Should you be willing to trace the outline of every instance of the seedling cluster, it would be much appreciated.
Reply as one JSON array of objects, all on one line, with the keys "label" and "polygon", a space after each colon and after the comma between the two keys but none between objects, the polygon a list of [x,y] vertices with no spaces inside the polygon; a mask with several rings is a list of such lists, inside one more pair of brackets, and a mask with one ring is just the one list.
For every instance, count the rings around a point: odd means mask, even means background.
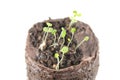
[{"label": "seedling cluster", "polygon": [[77,17],[80,17],[81,15],[81,13],[78,13],[75,9],[73,12],[73,16],[70,17],[71,21],[68,28],[69,30],[73,24],[77,22]]},{"label": "seedling cluster", "polygon": [[[67,45],[65,45],[67,33],[67,28],[66,30],[63,26],[61,29],[61,31],[59,35],[59,37],[57,40],[57,36],[58,32],[57,34],[58,31],[51,26],[53,26],[52,23],[48,22],[46,23],[47,27],[43,27],[43,30],[44,34],[43,32],[42,42],[39,46],[39,49],[42,51],[44,51],[44,47],[46,46],[46,43],[48,35],[52,34],[50,35],[54,36],[54,40],[52,44],[53,45],[51,45],[48,47],[54,46],[55,49],[56,46],[60,46],[60,50],[58,52],[57,50],[55,54],[54,52],[54,58],[57,59],[57,63],[55,67],[56,70],[59,70],[60,64],[62,64],[65,54],[69,53],[69,47],[73,40],[75,32],[76,32],[76,28],[75,27],[71,27],[72,24],[76,22],[77,22],[76,17],[78,17],[82,15],[76,12],[78,11],[73,11],[73,16],[69,19],[71,19],[71,22],[70,22],[68,31],[71,33],[71,37],[67,39],[68,43],[67,41]],[[76,52],[76,51],[81,45],[82,44],[87,41],[89,40],[89,36],[85,36],[81,42],[80,40],[80,43],[76,46],[74,51]],[[62,44],[59,44],[60,40],[62,40]],[[60,56],[61,53],[61,58]]]}]

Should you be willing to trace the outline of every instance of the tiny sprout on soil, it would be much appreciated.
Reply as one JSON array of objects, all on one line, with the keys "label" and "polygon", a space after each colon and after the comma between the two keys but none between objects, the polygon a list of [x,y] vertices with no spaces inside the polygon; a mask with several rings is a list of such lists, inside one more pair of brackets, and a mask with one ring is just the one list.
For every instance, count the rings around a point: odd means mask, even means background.
[{"label": "tiny sprout on soil", "polygon": [[75,10],[73,11],[73,15],[74,16],[70,17],[71,21],[68,28],[69,30],[71,28],[72,24],[77,22],[77,19],[76,18],[81,16],[81,13],[79,13]]},{"label": "tiny sprout on soil", "polygon": [[58,59],[57,60],[57,64],[55,68],[57,70],[59,70],[59,63],[60,63],[59,59],[59,55],[60,54],[56,53],[54,54],[54,58]]},{"label": "tiny sprout on soil", "polygon": [[44,33],[42,40],[42,44],[40,44],[39,49],[41,49],[43,52],[43,49],[46,45],[46,40],[48,36],[48,33],[52,31],[54,29],[49,27],[53,26],[52,25],[52,24],[48,22],[46,23],[48,27],[44,27],[43,29]]},{"label": "tiny sprout on soil", "polygon": [[67,46],[63,46],[61,50],[59,51],[62,52],[62,57],[60,61],[61,65],[65,54],[69,51],[69,48]]},{"label": "tiny sprout on soil", "polygon": [[63,37],[63,43],[62,43],[60,48],[62,48],[65,42],[66,31],[65,28],[62,27],[62,30],[60,35],[58,39],[58,44],[61,37],[62,39]]},{"label": "tiny sprout on soil", "polygon": [[76,46],[75,51],[76,51],[79,46],[81,46],[82,43],[89,40],[89,36],[85,36],[83,40]]},{"label": "tiny sprout on soil", "polygon": [[64,57],[64,56],[69,50],[67,46],[63,46],[61,50],[59,51],[62,52],[62,57],[59,61],[59,54],[57,53],[54,54],[54,58],[58,59],[57,60],[57,63],[56,70],[59,70],[59,66],[61,62],[61,65]]},{"label": "tiny sprout on soil", "polygon": [[68,40],[69,42],[67,46],[69,47],[70,44],[73,39],[74,35],[75,31],[76,33],[76,28],[71,28],[70,33],[71,31],[72,35],[71,39]]},{"label": "tiny sprout on soil", "polygon": [[52,24],[48,22],[46,23],[48,27],[52,26]]},{"label": "tiny sprout on soil", "polygon": [[54,37],[54,41],[53,45],[50,46],[53,46],[55,47],[56,44],[57,46],[56,41],[56,34],[57,30],[55,29],[54,28],[51,32],[52,36],[53,34],[55,38]]}]

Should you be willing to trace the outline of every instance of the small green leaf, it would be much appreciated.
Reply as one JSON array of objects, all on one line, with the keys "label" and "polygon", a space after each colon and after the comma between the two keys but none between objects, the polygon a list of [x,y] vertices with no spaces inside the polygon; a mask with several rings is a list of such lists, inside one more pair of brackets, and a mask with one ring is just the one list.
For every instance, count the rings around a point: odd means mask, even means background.
[{"label": "small green leaf", "polygon": [[75,10],[72,12],[76,14],[78,12]]},{"label": "small green leaf", "polygon": [[61,37],[64,38],[65,38],[66,34],[66,30],[62,27]]},{"label": "small green leaf", "polygon": [[70,40],[72,39],[68,38],[68,42],[72,41]]},{"label": "small green leaf", "polygon": [[57,30],[55,29],[54,28],[52,32],[50,33],[55,34],[56,34]]},{"label": "small green leaf", "polygon": [[53,32],[53,28],[45,27],[43,29],[44,32]]},{"label": "small green leaf", "polygon": [[85,36],[84,39],[84,41],[88,41],[89,40],[89,36]]},{"label": "small green leaf", "polygon": [[53,25],[52,24],[48,22],[46,23],[48,27],[49,25],[49,27]]},{"label": "small green leaf", "polygon": [[47,32],[49,28],[48,27],[44,27],[43,30],[45,32]]},{"label": "small green leaf", "polygon": [[52,32],[53,30],[53,28],[49,28],[48,31],[48,32]]},{"label": "small green leaf", "polygon": [[68,50],[69,50],[67,46],[64,46],[60,51],[64,54],[68,52]]},{"label": "small green leaf", "polygon": [[59,54],[57,53],[55,53],[54,56],[54,58],[57,58],[55,59],[59,58]]},{"label": "small green leaf", "polygon": [[73,12],[74,17],[79,17],[83,14],[77,12],[75,9]]},{"label": "small green leaf", "polygon": [[75,9],[73,12],[74,17],[75,16],[77,15],[77,11]]},{"label": "small green leaf", "polygon": [[79,17],[83,15],[80,13],[76,15]]},{"label": "small green leaf", "polygon": [[76,31],[76,28],[71,28],[71,32],[73,35]]}]

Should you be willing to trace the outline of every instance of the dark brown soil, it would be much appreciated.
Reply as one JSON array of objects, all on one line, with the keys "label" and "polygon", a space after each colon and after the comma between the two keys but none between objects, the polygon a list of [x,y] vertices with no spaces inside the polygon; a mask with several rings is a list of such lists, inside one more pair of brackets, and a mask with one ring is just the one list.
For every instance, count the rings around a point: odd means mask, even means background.
[{"label": "dark brown soil", "polygon": [[[65,18],[63,19],[56,19],[52,20],[52,19],[37,23],[29,30],[28,34],[26,50],[26,54],[27,64],[32,66],[32,67],[28,66],[28,73],[30,72],[29,71],[33,70],[33,65],[34,67],[37,63],[38,66],[40,64],[41,69],[43,69],[43,73],[40,74],[40,72],[35,72],[38,73],[40,76],[41,74],[44,76],[46,75],[46,71],[44,74],[44,69],[43,67],[47,67],[45,69],[49,72],[48,68],[56,70],[54,69],[54,65],[58,64],[57,63],[57,59],[54,58],[54,54],[58,51],[60,55],[60,60],[61,58],[62,53],[60,53],[59,50],[60,50],[61,42],[62,44],[62,39],[60,40],[59,45],[54,48],[53,46],[51,47],[49,46],[53,44],[54,38],[55,37],[51,34],[48,35],[46,44],[48,45],[44,48],[44,51],[42,51],[39,49],[39,45],[42,43],[43,31],[43,27],[47,26],[46,23],[47,22],[53,23],[51,24],[53,25],[52,27],[56,29],[57,29],[57,41],[61,31],[61,27],[63,27],[67,30],[67,34],[66,36],[64,45],[67,45],[68,43],[67,39],[70,38],[71,38],[72,35],[68,28],[68,24],[70,23],[70,19],[69,18]],[[95,64],[93,63],[97,57],[98,55],[98,41],[90,27],[86,24],[82,22],[78,21],[78,22],[73,24],[72,27],[75,27],[77,30],[74,35],[73,41],[72,42],[69,47],[69,52],[66,54],[65,55],[62,64],[60,64],[60,69],[64,69],[71,67],[72,69],[68,71],[70,73],[70,71],[73,70],[72,66],[78,65],[84,63],[84,61],[88,61],[94,59],[92,60],[94,61],[89,64],[98,66],[98,62],[100,62],[97,60]],[[59,70],[57,74],[50,72],[50,74],[55,74],[51,77],[53,78],[46,78],[36,79],[38,78],[33,79],[33,78],[28,80],[32,80],[94,80],[97,73],[97,71],[98,67],[96,68],[91,72],[90,73],[88,69],[88,72],[84,73],[86,71],[84,71],[79,75],[77,74],[79,73],[73,73],[78,75],[75,76],[80,76],[81,75],[83,77],[74,77],[70,74],[69,76],[69,78],[64,78],[65,77],[64,75],[63,79],[61,78],[59,77],[61,76],[56,77],[55,75],[59,74],[59,73]],[[88,41],[83,43],[75,52],[75,49],[76,45],[80,43],[80,41],[82,41],[85,36],[89,36],[89,40]],[[84,76],[86,75],[83,74],[91,74],[91,75],[87,77],[93,76],[91,79]],[[78,68],[77,66],[75,72],[76,72]],[[29,76],[34,76],[32,75],[28,74]],[[34,62],[30,63],[32,59],[32,61]],[[85,67],[84,64],[82,65]],[[84,69],[84,68],[82,69],[83,71]],[[60,74],[64,74],[62,73],[60,73]],[[36,76],[38,75],[36,74],[35,74]],[[32,64],[33,63],[34,63],[36,64]],[[71,78],[70,75],[72,76]],[[84,79],[82,78],[85,77]],[[90,68],[92,68],[91,66]],[[33,71],[32,73],[34,73]],[[61,79],[58,79],[59,78]]]}]

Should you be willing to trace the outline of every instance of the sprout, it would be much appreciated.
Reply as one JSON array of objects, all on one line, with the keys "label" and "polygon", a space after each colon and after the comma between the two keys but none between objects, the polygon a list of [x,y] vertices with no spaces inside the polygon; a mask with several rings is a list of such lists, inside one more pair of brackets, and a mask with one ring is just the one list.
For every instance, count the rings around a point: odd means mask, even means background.
[{"label": "sprout", "polygon": [[67,46],[64,46],[60,51],[64,54],[68,52],[69,50]]},{"label": "sprout", "polygon": [[61,37],[64,38],[65,38],[66,34],[66,30],[62,27]]},{"label": "sprout", "polygon": [[65,54],[69,51],[69,48],[67,46],[63,46],[61,50],[59,51],[62,52],[62,57],[60,61],[58,62],[62,64],[63,59]]},{"label": "sprout", "polygon": [[50,26],[51,28],[52,24],[48,22],[46,23],[49,28]]},{"label": "sprout", "polygon": [[48,27],[44,27],[43,30],[44,32],[42,40],[42,44],[40,44],[39,49],[41,49],[43,51],[44,46],[46,46],[46,40],[48,36],[48,33],[52,31],[54,29],[49,27],[53,26],[52,25],[52,24],[48,22],[46,23]]},{"label": "sprout", "polygon": [[54,39],[54,43],[53,44],[55,48],[56,40],[56,34],[57,30],[55,29],[53,29],[51,33],[52,34],[53,34],[55,38]]},{"label": "sprout", "polygon": [[76,28],[71,28],[71,32],[73,35],[76,31]]},{"label": "sprout", "polygon": [[81,13],[78,13],[75,9],[73,12],[74,17],[80,17],[81,15]]},{"label": "sprout", "polygon": [[67,29],[70,29],[72,25],[72,24],[77,22],[76,18],[81,16],[81,13],[79,13],[75,10],[73,11],[73,15],[74,16],[70,17],[71,21],[69,25],[69,28]]},{"label": "sprout", "polygon": [[51,29],[50,31],[53,36],[54,34],[55,39],[54,37],[54,43],[49,47],[54,46],[54,49],[56,45],[58,45],[56,42],[56,34],[57,30],[55,29]]},{"label": "sprout", "polygon": [[84,42],[89,40],[89,36],[85,36],[83,40],[76,46],[75,50],[75,52],[77,48]]},{"label": "sprout", "polygon": [[50,32],[54,35],[55,35],[57,31],[58,30],[54,29]]},{"label": "sprout", "polygon": [[53,31],[51,30],[53,29],[48,27],[51,27],[53,25],[51,23],[47,22],[46,25],[47,23],[48,29],[47,30],[45,39],[44,39],[46,43],[47,35],[48,37],[48,32]]},{"label": "sprout", "polygon": [[55,29],[51,28],[48,28],[48,31],[47,32],[53,33],[51,32]]},{"label": "sprout", "polygon": [[44,27],[43,30],[45,32],[47,32],[49,28],[48,27]]},{"label": "sprout", "polygon": [[54,56],[56,59],[59,58],[59,54],[57,53],[56,52]]},{"label": "sprout", "polygon": [[57,70],[59,70],[59,63],[60,65],[59,59],[59,55],[60,54],[56,53],[54,54],[54,58],[58,59],[57,60],[57,64],[55,68]]},{"label": "sprout", "polygon": [[70,31],[72,34],[71,40],[69,42],[67,46],[69,47],[70,44],[73,39],[75,31],[76,33],[76,28],[71,28],[71,31]]},{"label": "sprout", "polygon": [[63,43],[62,43],[60,48],[62,48],[65,42],[66,31],[62,26],[62,30],[60,35],[58,39],[58,44],[61,37],[62,39],[63,37]]},{"label": "sprout", "polygon": [[84,41],[88,41],[89,39],[89,37],[87,35],[85,38],[84,36]]},{"label": "sprout", "polygon": [[62,57],[59,61],[59,53],[55,53],[54,56],[54,58],[58,59],[57,60],[57,64],[55,68],[57,70],[59,70],[59,66],[61,62],[61,65],[64,57],[64,53],[65,55],[69,50],[67,46],[65,46],[59,51],[62,52]]}]

